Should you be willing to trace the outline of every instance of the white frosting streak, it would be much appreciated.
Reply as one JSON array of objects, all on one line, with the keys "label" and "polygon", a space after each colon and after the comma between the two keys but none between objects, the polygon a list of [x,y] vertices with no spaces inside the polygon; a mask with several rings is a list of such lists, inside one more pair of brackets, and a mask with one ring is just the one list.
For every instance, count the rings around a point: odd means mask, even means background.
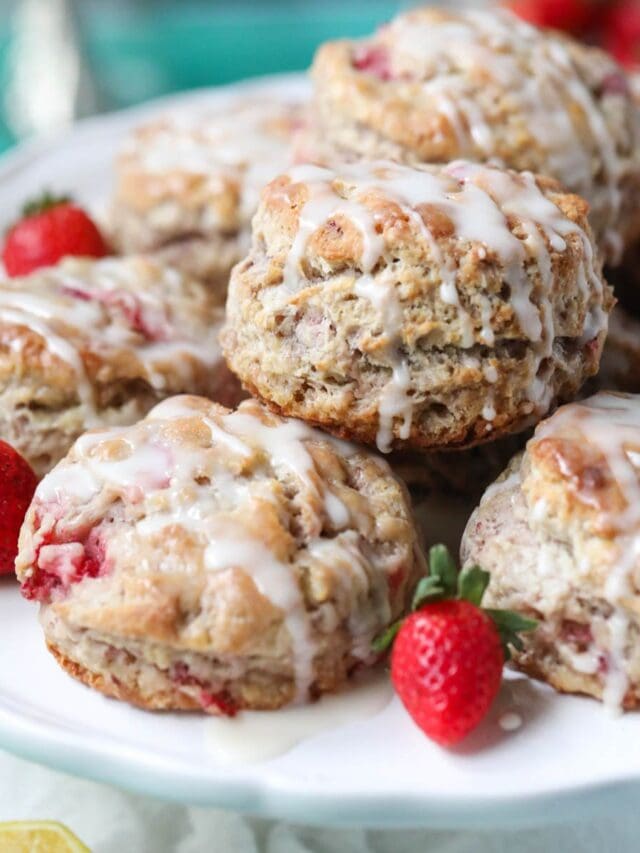
[{"label": "white frosting streak", "polygon": [[241,207],[244,218],[251,216],[258,204],[260,188],[292,163],[290,137],[300,117],[301,106],[297,101],[238,100],[220,109],[183,108],[160,117],[155,123],[141,127],[125,144],[122,154],[135,157],[135,167],[151,175],[171,176],[179,193],[181,186],[181,175],[197,176],[206,181],[212,194],[220,192],[224,182],[233,179],[241,184]]},{"label": "white frosting streak", "polygon": [[[424,95],[432,98],[455,132],[462,156],[474,159],[495,157],[498,149],[494,121],[483,113],[477,97],[478,80],[486,77],[505,90],[509,100],[527,122],[527,129],[544,153],[550,166],[543,171],[560,179],[564,185],[588,198],[595,209],[609,221],[611,241],[615,241],[621,200],[620,183],[624,170],[622,156],[597,100],[573,61],[570,50],[564,40],[530,26],[506,11],[463,10],[450,19],[423,21],[419,12],[398,16],[378,37],[390,48],[394,71],[399,77],[422,78]],[[585,134],[583,122],[578,120],[576,106],[590,133]],[[615,74],[615,66],[612,61],[604,70]]]}]

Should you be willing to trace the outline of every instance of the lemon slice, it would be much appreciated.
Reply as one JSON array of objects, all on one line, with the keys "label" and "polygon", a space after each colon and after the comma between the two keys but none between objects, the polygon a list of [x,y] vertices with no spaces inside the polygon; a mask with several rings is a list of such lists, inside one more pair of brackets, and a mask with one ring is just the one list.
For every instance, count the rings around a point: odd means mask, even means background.
[{"label": "lemon slice", "polygon": [[13,822],[0,822],[0,852],[5,853],[92,853],[64,824],[53,821],[15,821]]}]

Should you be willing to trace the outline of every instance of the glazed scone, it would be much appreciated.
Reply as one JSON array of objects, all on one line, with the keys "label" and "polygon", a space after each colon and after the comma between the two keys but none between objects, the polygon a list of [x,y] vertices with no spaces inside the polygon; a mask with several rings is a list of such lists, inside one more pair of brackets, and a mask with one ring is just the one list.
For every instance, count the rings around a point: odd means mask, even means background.
[{"label": "glazed scone", "polygon": [[298,421],[281,419],[254,401],[244,401],[235,412],[201,398],[185,396],[164,401],[133,427],[90,432],[79,439],[65,459],[40,483],[21,533],[17,570],[25,597],[41,602],[41,619],[48,647],[69,673],[107,694],[152,709],[200,709],[212,713],[231,713],[240,708],[272,709],[340,688],[355,668],[374,662],[371,639],[402,613],[422,565],[406,492],[384,460],[361,448],[331,438]]},{"label": "glazed scone", "polygon": [[249,226],[263,185],[292,163],[291,138],[302,117],[302,102],[269,98],[259,101],[243,98],[215,111],[189,108],[174,111],[138,128],[124,144],[116,163],[116,181],[110,216],[110,229],[115,246],[123,253],[153,253],[161,259],[206,282],[216,291],[223,304],[230,268],[245,255],[249,242]]},{"label": "glazed scone", "polygon": [[540,419],[558,399],[572,399],[586,378],[596,373],[612,301],[610,290],[603,281],[582,198],[565,194],[554,181],[460,161],[445,166],[409,167],[389,162],[347,164],[330,169],[307,165],[295,167],[266,187],[253,224],[253,244],[248,258],[235,267],[230,283],[226,321],[221,340],[228,364],[250,392],[284,415],[299,417],[344,437],[376,445],[380,448],[440,450],[473,445],[513,433]]},{"label": "glazed scone", "polygon": [[489,489],[470,520],[463,539],[462,554],[465,565],[477,563],[492,574],[485,602],[487,606],[511,609],[534,616],[540,622],[536,631],[523,637],[524,651],[513,655],[516,665],[531,675],[543,679],[562,692],[578,692],[598,697],[613,707],[637,707],[640,703],[640,396],[601,393],[583,402],[567,405],[539,425],[523,456],[516,457],[503,477]]},{"label": "glazed scone", "polygon": [[233,405],[243,396],[237,381],[225,366],[217,339],[224,313],[205,286],[141,256],[98,260],[70,259],[25,277],[0,281],[0,435],[27,459],[40,477],[67,453],[74,440],[88,428],[111,424],[132,424],[160,400],[177,393],[200,393]]},{"label": "glazed scone", "polygon": [[449,11],[426,7],[403,13],[367,40],[330,42],[318,49],[313,68],[318,158],[339,157],[391,158],[406,162],[444,163],[460,158],[484,162],[496,160],[510,168],[554,176],[568,189],[588,199],[596,238],[614,261],[624,246],[640,234],[640,118],[627,76],[608,54],[553,33],[537,30],[504,10]]}]

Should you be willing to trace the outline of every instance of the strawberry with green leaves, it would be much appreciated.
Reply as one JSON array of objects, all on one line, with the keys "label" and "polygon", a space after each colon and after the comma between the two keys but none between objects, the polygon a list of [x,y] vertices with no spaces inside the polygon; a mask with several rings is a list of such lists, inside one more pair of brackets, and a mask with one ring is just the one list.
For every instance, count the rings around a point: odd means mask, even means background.
[{"label": "strawberry with green leaves", "polygon": [[489,574],[476,565],[460,572],[445,546],[437,545],[430,549],[430,573],[419,582],[414,596],[411,615],[397,622],[375,641],[374,650],[382,652],[392,644],[391,676],[394,687],[405,707],[418,726],[431,738],[443,746],[450,746],[462,740],[486,715],[500,687],[504,662],[510,658],[510,646],[521,650],[522,642],[518,634],[536,628],[536,622],[513,612],[481,608],[481,601],[489,582]]},{"label": "strawberry with green leaves", "polygon": [[25,205],[21,217],[8,231],[2,251],[2,258],[7,274],[12,277],[26,275],[38,268],[53,265],[66,256],[77,256],[99,258],[109,253],[104,239],[97,226],[85,211],[66,196],[55,196],[45,192],[42,197]]}]

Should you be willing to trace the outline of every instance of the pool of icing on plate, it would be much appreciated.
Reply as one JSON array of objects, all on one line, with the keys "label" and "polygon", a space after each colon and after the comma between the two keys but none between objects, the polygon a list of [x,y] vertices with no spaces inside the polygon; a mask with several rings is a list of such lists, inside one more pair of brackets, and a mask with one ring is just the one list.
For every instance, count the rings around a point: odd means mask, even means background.
[{"label": "pool of icing on plate", "polygon": [[325,695],[314,703],[286,707],[277,711],[245,711],[234,717],[213,717],[205,722],[205,738],[207,751],[218,762],[228,764],[247,764],[271,759],[284,754],[300,743],[326,731],[341,728],[374,717],[387,707],[393,696],[392,686],[387,672],[379,670],[362,676],[348,689],[336,694]]}]

